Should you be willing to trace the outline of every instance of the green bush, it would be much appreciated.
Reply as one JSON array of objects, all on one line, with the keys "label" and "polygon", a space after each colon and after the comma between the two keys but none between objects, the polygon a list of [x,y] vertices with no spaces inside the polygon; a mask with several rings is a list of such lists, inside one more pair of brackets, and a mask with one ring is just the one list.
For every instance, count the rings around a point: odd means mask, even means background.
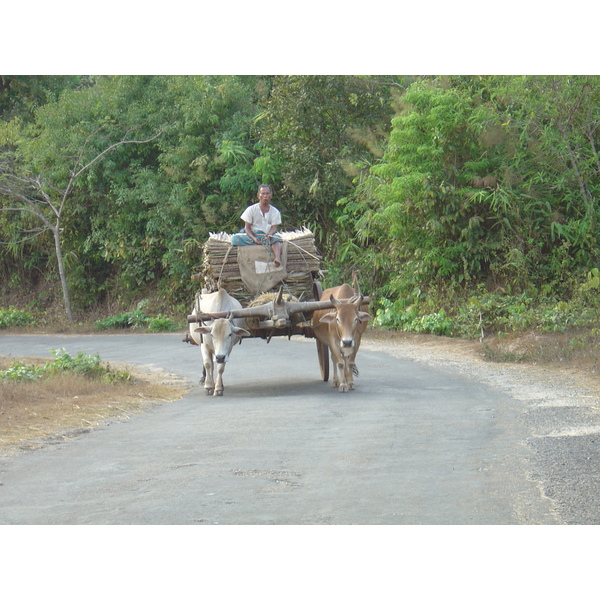
[{"label": "green bush", "polygon": [[64,372],[68,372],[77,373],[84,376],[92,378],[100,378],[108,382],[127,381],[131,379],[130,373],[122,371],[111,372],[108,366],[101,366],[99,354],[91,355],[80,352],[74,357],[69,354],[63,348],[59,350],[52,349],[51,353],[57,359],[46,364],[43,370],[49,374],[54,374]]},{"label": "green bush", "polygon": [[115,329],[137,328],[147,324],[150,319],[144,310],[149,301],[147,300],[141,300],[138,304],[135,310],[121,314],[108,317],[95,323],[97,330]]},{"label": "green bush", "polygon": [[436,313],[427,314],[417,319],[413,326],[415,332],[422,333],[429,333],[434,335],[447,336],[452,336],[453,324],[452,320],[447,317],[446,313],[443,309]]},{"label": "green bush", "polygon": [[146,299],[139,302],[135,310],[105,318],[95,323],[97,330],[136,328],[146,326],[150,331],[155,332],[174,331],[178,328],[173,319],[163,314],[152,317],[148,316],[144,310],[150,301]]},{"label": "green bush", "polygon": [[124,371],[112,371],[107,367],[101,365],[99,354],[91,355],[80,352],[73,357],[63,349],[58,350],[52,349],[51,353],[56,359],[40,367],[30,366],[18,361],[11,364],[8,369],[0,371],[0,380],[11,381],[35,381],[42,378],[64,373],[75,373],[86,377],[102,379],[107,382],[130,381],[131,375]]},{"label": "green bush", "polygon": [[422,333],[427,333],[448,336],[452,335],[453,329],[453,322],[447,315],[444,309],[434,313],[420,314],[414,306],[407,309],[398,309],[393,303],[386,299],[380,301],[382,308],[378,310],[374,321],[374,325],[407,332]]},{"label": "green bush", "polygon": [[0,308],[0,328],[20,327],[35,323],[34,322],[33,316],[25,311],[17,309],[11,306],[8,309]]},{"label": "green bush", "polygon": [[153,332],[175,331],[179,328],[174,322],[172,318],[160,314],[155,317],[149,318],[148,323],[148,329]]},{"label": "green bush", "polygon": [[69,371],[92,377],[102,375],[106,371],[100,364],[100,358],[98,354],[90,355],[80,352],[74,357],[67,353],[63,347],[59,350],[52,349],[51,352],[54,357],[56,357],[54,361],[50,362],[45,365],[45,371],[48,373],[56,373]]},{"label": "green bush", "polygon": [[26,381],[35,381],[41,378],[44,373],[43,367],[34,367],[18,361],[12,363],[7,370],[0,370],[0,380],[21,382]]},{"label": "green bush", "polygon": [[[435,299],[405,308],[404,301],[393,302],[384,298],[379,301],[380,307],[374,320],[374,325],[401,331],[449,336],[458,336],[470,339],[501,333],[522,333],[533,330],[559,333],[593,327],[600,321],[600,306],[598,301],[591,302],[585,298],[577,296],[567,302],[541,296],[532,297],[525,294],[513,295],[494,294],[478,289],[462,301],[456,298],[444,307],[432,310],[436,303]],[[437,306],[443,306],[445,302],[439,301]]]}]

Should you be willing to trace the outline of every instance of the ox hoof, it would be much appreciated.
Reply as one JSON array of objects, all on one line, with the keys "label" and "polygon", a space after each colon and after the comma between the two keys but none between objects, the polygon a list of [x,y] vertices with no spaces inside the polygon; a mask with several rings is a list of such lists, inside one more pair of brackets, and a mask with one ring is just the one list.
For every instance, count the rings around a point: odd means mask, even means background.
[{"label": "ox hoof", "polygon": [[215,390],[215,391],[214,395],[219,396],[223,396],[223,390]]},{"label": "ox hoof", "polygon": [[206,394],[209,395],[213,395],[214,390],[209,388],[206,388]]},{"label": "ox hoof", "polygon": [[339,390],[337,390],[341,393],[344,393],[349,391],[349,387],[347,385],[343,384],[339,386]]}]

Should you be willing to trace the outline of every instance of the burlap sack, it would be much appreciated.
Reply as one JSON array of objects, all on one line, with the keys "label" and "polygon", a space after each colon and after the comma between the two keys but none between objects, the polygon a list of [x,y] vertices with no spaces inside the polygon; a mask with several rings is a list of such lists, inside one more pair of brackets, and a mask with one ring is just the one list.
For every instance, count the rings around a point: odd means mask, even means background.
[{"label": "burlap sack", "polygon": [[268,291],[286,278],[287,250],[288,242],[284,241],[281,248],[281,266],[276,267],[273,262],[274,256],[272,251],[261,245],[247,246],[241,246],[237,247],[237,257],[241,278],[247,290],[257,295]]}]

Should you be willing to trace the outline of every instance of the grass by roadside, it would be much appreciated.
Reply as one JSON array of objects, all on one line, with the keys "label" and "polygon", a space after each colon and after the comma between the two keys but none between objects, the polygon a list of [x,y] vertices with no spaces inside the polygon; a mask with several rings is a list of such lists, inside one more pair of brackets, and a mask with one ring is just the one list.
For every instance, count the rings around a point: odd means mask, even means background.
[{"label": "grass by roadside", "polygon": [[[87,432],[109,418],[127,419],[133,414],[138,413],[160,402],[170,402],[181,398],[187,390],[185,383],[165,373],[152,374],[121,365],[109,365],[112,372],[128,373],[131,377],[114,380],[87,376],[73,371],[56,372],[52,376],[29,381],[3,379],[0,383],[0,452],[10,453],[20,450],[35,449],[49,442],[68,438]],[[16,363],[32,368],[42,368],[48,361],[44,359],[28,358],[0,357],[0,371],[5,371]]]}]

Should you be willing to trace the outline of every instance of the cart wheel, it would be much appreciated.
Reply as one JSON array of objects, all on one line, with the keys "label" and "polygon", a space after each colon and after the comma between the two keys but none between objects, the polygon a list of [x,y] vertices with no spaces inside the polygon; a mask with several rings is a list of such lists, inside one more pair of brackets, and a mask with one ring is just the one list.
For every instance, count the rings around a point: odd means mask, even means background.
[{"label": "cart wheel", "polygon": [[317,346],[317,350],[320,368],[322,379],[322,381],[327,382],[329,379],[329,353],[327,345],[323,344],[318,338],[316,341]]},{"label": "cart wheel", "polygon": [[323,290],[321,283],[317,280],[316,279],[313,283],[313,296],[316,301],[320,301],[322,296]]},{"label": "cart wheel", "polygon": [[[316,340],[318,357],[322,379],[326,383],[329,379],[329,352],[328,347],[317,339]],[[320,281],[314,279],[313,284],[313,296],[316,301],[320,301],[323,291]]]}]

